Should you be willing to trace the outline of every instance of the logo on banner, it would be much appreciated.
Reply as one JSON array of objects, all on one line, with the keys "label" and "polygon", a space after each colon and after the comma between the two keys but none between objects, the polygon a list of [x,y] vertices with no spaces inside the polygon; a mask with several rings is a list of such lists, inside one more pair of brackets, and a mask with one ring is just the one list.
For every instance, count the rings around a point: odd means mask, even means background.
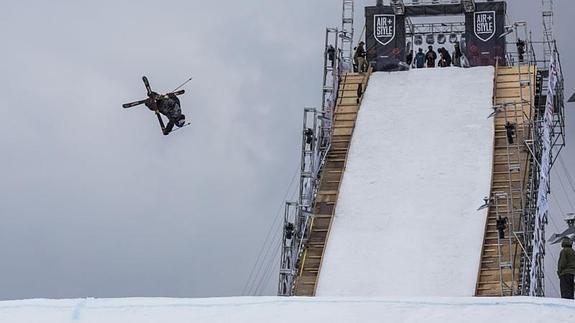
[{"label": "logo on banner", "polygon": [[380,15],[374,15],[374,37],[380,44],[385,45],[389,44],[395,37],[395,25],[396,19],[395,15],[389,14],[382,14]]},{"label": "logo on banner", "polygon": [[481,12],[475,12],[474,17],[474,31],[476,36],[481,40],[485,42],[489,41],[495,35],[496,29],[496,15],[495,11],[485,11]]}]

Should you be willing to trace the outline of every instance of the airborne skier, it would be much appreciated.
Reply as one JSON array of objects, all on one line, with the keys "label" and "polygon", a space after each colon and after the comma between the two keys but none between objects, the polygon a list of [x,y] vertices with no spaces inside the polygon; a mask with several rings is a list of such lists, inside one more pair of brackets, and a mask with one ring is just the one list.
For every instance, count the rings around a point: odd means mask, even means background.
[{"label": "airborne skier", "polygon": [[174,93],[170,93],[165,95],[160,95],[155,92],[151,92],[150,99],[144,104],[152,111],[160,113],[168,118],[168,124],[164,126],[163,121],[159,119],[162,127],[162,131],[164,135],[168,135],[172,130],[175,125],[181,128],[186,124],[185,116],[186,115],[182,114],[180,102],[178,98]]},{"label": "airborne skier", "polygon": [[[123,105],[124,108],[130,108],[138,105],[145,104],[150,110],[155,112],[163,134],[168,135],[173,129],[174,125],[180,128],[190,124],[186,123],[185,114],[182,114],[180,101],[177,95],[185,94],[185,90],[181,90],[161,95],[153,91],[150,86],[147,78],[144,76],[142,79],[146,87],[148,99],[146,99],[129,103]],[[160,113],[168,118],[168,124],[165,125]],[[191,78],[178,87],[179,88],[191,80]]]}]

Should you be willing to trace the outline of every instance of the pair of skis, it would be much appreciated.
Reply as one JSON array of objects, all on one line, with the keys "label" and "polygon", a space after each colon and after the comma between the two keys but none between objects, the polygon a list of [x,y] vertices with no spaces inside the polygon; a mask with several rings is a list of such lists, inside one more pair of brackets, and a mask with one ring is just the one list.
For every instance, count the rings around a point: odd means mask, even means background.
[{"label": "pair of skis", "polygon": [[[130,108],[145,104],[151,109],[155,112],[163,134],[167,134],[165,133],[166,128],[163,120],[156,106],[156,102],[158,99],[172,95],[182,95],[185,93],[185,89],[175,91],[162,95],[155,95],[151,88],[148,80],[146,76],[143,76],[142,79],[146,89],[148,98],[146,99],[136,101],[128,103],[121,105],[125,108]],[[188,122],[185,126],[191,125]],[[177,128],[171,132],[178,130]],[[186,83],[192,79],[190,78]]]},{"label": "pair of skis", "polygon": [[129,108],[144,104],[150,101],[151,100],[156,100],[162,97],[166,97],[173,94],[174,95],[178,96],[179,95],[183,95],[185,92],[185,90],[180,90],[168,93],[164,95],[160,95],[159,97],[152,97],[153,92],[151,88],[148,80],[146,76],[142,76],[144,77],[142,79],[146,88],[148,98],[146,99],[141,100],[123,104],[123,108]]}]

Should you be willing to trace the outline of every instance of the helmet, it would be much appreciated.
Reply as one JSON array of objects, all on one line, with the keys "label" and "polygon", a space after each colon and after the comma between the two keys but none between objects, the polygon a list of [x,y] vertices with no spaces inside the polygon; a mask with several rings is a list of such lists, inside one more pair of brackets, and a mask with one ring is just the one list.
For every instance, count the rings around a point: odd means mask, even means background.
[{"label": "helmet", "polygon": [[185,124],[186,123],[185,119],[185,115],[182,114],[180,118],[177,120],[175,124],[179,127],[183,127]]}]

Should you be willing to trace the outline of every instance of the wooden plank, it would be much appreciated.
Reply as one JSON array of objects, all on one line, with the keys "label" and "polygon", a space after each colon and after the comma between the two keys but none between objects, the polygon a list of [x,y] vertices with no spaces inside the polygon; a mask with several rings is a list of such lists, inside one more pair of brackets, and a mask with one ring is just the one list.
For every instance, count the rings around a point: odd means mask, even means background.
[{"label": "wooden plank", "polygon": [[498,85],[501,82],[518,82],[521,80],[529,80],[529,76],[527,75],[511,74],[507,74],[509,75],[498,75],[497,80]]}]

